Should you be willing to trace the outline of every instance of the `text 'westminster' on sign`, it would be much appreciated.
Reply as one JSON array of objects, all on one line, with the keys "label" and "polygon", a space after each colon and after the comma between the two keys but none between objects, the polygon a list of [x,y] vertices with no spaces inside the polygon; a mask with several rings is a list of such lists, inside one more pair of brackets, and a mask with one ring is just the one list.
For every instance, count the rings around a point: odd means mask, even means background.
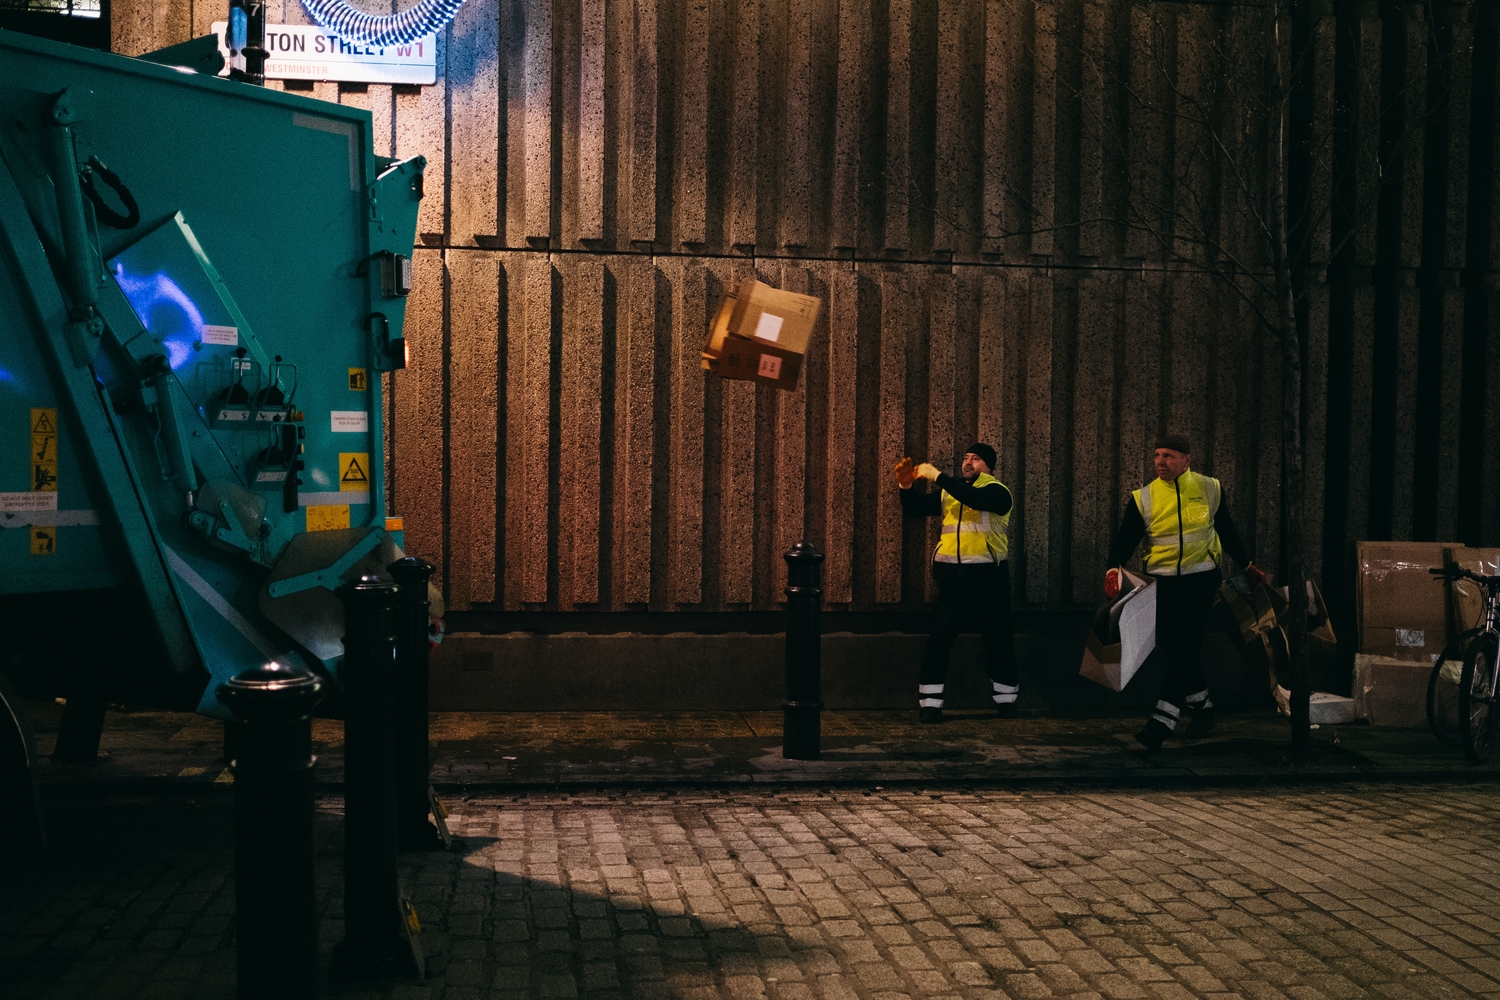
[{"label": "text 'westminster' on sign", "polygon": [[[267,58],[264,71],[267,79],[288,79],[421,85],[433,85],[436,80],[436,35],[427,35],[409,44],[385,47],[363,46],[347,41],[319,26],[269,25],[265,29]],[[210,28],[218,38],[220,50],[226,60],[226,69],[219,75],[228,76],[228,50],[224,41],[227,22],[214,22]]]}]

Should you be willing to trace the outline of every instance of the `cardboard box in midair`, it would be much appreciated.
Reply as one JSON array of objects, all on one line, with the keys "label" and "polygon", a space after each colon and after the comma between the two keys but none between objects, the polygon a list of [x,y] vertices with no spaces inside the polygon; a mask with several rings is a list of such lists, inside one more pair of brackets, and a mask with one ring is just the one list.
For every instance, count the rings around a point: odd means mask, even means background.
[{"label": "cardboard box in midair", "polygon": [[749,278],[728,295],[716,316],[703,352],[703,367],[724,378],[748,380],[791,391],[796,388],[809,342],[820,311],[821,301],[815,297],[781,290]]},{"label": "cardboard box in midair", "polygon": [[1463,548],[1450,543],[1388,542],[1358,542],[1357,547],[1356,599],[1360,653],[1433,664],[1448,642],[1448,589],[1443,580],[1431,575],[1428,570],[1445,565],[1446,549]]}]

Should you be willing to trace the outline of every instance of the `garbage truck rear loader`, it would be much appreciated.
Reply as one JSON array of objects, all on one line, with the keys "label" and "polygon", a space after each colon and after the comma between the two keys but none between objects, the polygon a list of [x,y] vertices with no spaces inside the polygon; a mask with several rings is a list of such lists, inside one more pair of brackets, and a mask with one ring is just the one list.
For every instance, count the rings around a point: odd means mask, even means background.
[{"label": "garbage truck rear loader", "polygon": [[269,660],[296,663],[338,680],[344,619],[333,589],[400,556],[400,523],[385,510],[381,379],[405,364],[404,316],[424,160],[376,157],[369,112],[169,66],[0,31],[0,703],[0,794],[31,795],[27,765],[35,760],[19,697],[67,698],[59,752],[91,756],[106,701],[184,708],[226,718],[213,692],[220,681]]}]

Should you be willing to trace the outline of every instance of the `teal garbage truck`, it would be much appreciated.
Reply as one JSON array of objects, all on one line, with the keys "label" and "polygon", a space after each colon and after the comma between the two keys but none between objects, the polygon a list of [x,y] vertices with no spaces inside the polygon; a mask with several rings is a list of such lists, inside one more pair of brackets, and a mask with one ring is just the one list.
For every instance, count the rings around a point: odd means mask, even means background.
[{"label": "teal garbage truck", "polygon": [[214,76],[221,64],[213,38],[135,59],[0,31],[0,701],[0,792],[35,801],[31,770],[36,750],[24,723],[23,698],[66,698],[60,742],[96,747],[105,703],[122,702],[228,716],[214,695],[220,681],[271,660],[302,666],[338,682],[344,618],[333,589],[400,556],[401,522],[386,510],[381,380],[407,363],[403,325],[424,160],[375,156],[369,112]]}]

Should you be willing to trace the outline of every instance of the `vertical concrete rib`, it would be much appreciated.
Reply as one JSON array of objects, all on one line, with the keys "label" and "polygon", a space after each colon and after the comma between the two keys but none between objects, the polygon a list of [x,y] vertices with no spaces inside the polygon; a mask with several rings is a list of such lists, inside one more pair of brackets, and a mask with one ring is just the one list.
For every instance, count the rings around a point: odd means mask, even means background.
[{"label": "vertical concrete rib", "polygon": [[812,151],[812,86],[813,6],[819,0],[788,0],[783,130],[782,191],[780,205],[781,228],[780,241],[785,248],[799,249],[808,245],[809,233]]},{"label": "vertical concrete rib", "polygon": [[706,374],[701,368],[701,353],[705,332],[700,326],[706,311],[706,273],[700,264],[691,262],[678,265],[668,276],[676,279],[672,324],[670,459],[670,550],[668,592],[670,601],[680,604],[698,604],[702,599],[704,492],[705,472],[704,457],[704,391]]},{"label": "vertical concrete rib", "polygon": [[1009,449],[1005,447],[1007,424],[1005,417],[1007,400],[1014,399],[1014,393],[1006,391],[1005,379],[1008,360],[1005,332],[1011,315],[1007,309],[1005,280],[1001,272],[987,271],[981,278],[980,291],[978,344],[977,427],[978,439],[993,446],[1004,457]]},{"label": "vertical concrete rib", "polygon": [[[910,301],[912,297],[909,276],[891,265],[880,274],[881,294],[881,319],[879,381],[879,466],[886,470],[908,452],[906,399],[907,349]],[[904,526],[899,496],[889,488],[877,491],[877,521],[875,563],[875,599],[877,603],[896,603],[902,595],[903,558],[902,545]]]},{"label": "vertical concrete rib", "polygon": [[1052,425],[1053,381],[1053,281],[1045,272],[1033,271],[1027,276],[1028,326],[1025,342],[1025,468],[1024,567],[1026,600],[1035,603],[1047,602],[1049,594],[1048,550],[1051,522],[1051,469],[1053,458]]},{"label": "vertical concrete rib", "polygon": [[1324,523],[1326,495],[1327,416],[1329,292],[1327,284],[1318,284],[1309,289],[1307,297],[1308,326],[1306,343],[1308,360],[1305,372],[1304,398],[1308,400],[1303,446],[1304,454],[1304,518],[1302,539],[1304,572],[1322,586]]},{"label": "vertical concrete rib", "polygon": [[615,280],[617,309],[616,331],[615,446],[615,542],[612,553],[617,604],[644,605],[649,601],[653,518],[653,471],[655,421],[656,267],[648,257],[611,257],[609,266]]},{"label": "vertical concrete rib", "polygon": [[577,158],[578,184],[577,237],[582,241],[604,240],[605,154],[605,103],[606,31],[605,0],[580,0],[580,36],[578,70],[578,145]]},{"label": "vertical concrete rib", "polygon": [[563,603],[592,605],[599,601],[601,522],[599,478],[582,472],[601,459],[602,441],[604,264],[601,257],[579,254],[563,272],[565,277],[560,450],[561,459],[560,484],[563,493],[560,518],[559,559],[567,559],[570,599],[563,597]]},{"label": "vertical concrete rib", "polygon": [[1425,126],[1417,127],[1427,119],[1427,46],[1429,25],[1421,16],[1422,7],[1414,7],[1404,21],[1406,48],[1405,79],[1401,81],[1402,91],[1391,99],[1403,99],[1406,134],[1401,141],[1401,266],[1415,268],[1422,264],[1422,233],[1424,200]]},{"label": "vertical concrete rib", "polygon": [[[1452,17],[1445,114],[1448,140],[1446,178],[1446,217],[1444,247],[1444,267],[1457,270],[1466,265],[1468,226],[1468,198],[1471,169],[1469,153],[1471,101],[1472,97],[1474,28],[1471,22],[1472,10],[1451,7]],[[1452,533],[1443,537],[1457,537]]]},{"label": "vertical concrete rib", "polygon": [[[1334,93],[1335,42],[1336,22],[1333,17],[1319,17],[1313,30],[1312,83],[1310,89],[1312,150],[1309,183],[1309,204],[1315,206],[1332,206],[1333,200]],[[1332,212],[1320,209],[1315,214],[1309,248],[1309,260],[1315,265],[1326,263],[1330,257]],[[1241,195],[1241,219],[1248,204]]]},{"label": "vertical concrete rib", "polygon": [[448,576],[444,547],[446,507],[443,492],[444,439],[443,428],[445,417],[443,391],[445,377],[444,338],[448,275],[442,251],[418,249],[413,256],[413,290],[408,299],[405,332],[410,348],[410,365],[393,376],[394,392],[393,434],[394,438],[393,514],[405,518],[406,550],[438,565],[437,586],[445,587]]},{"label": "vertical concrete rib", "polygon": [[536,605],[548,601],[550,532],[549,513],[553,483],[550,466],[552,360],[553,266],[548,254],[525,254],[521,295],[525,323],[519,339],[520,355],[515,370],[520,375],[519,424],[520,450],[519,479],[508,483],[507,499],[516,505],[518,534],[513,547],[507,538],[507,552],[519,551],[519,601]]},{"label": "vertical concrete rib", "polygon": [[680,33],[677,72],[679,83],[679,99],[675,121],[676,173],[674,200],[676,207],[676,239],[677,244],[696,245],[706,242],[708,126],[708,0],[684,0],[682,29]]},{"label": "vertical concrete rib", "polygon": [[1080,110],[1079,173],[1079,255],[1085,257],[1096,257],[1106,252],[1109,245],[1109,231],[1105,220],[1105,169],[1106,111],[1104,83],[1110,22],[1108,5],[1100,0],[1088,0],[1083,9]]},{"label": "vertical concrete rib", "polygon": [[981,227],[981,251],[1000,254],[1005,248],[1004,233],[1006,229],[1008,188],[1007,163],[1007,132],[1011,110],[1010,78],[1012,74],[1011,41],[1014,32],[1009,5],[991,2],[984,6],[985,47],[984,52],[983,165]]},{"label": "vertical concrete rib", "polygon": [[[958,324],[955,279],[951,273],[939,272],[928,276],[929,320],[928,326],[927,395],[928,403],[926,419],[927,459],[944,472],[956,472],[963,445],[958,440],[955,426],[957,383],[956,335]],[[937,518],[927,518],[927,553],[932,552],[939,540],[942,522]],[[929,572],[924,578],[928,600],[937,600],[936,583]]]},{"label": "vertical concrete rib", "polygon": [[1078,285],[1078,365],[1074,385],[1073,530],[1071,560],[1072,590],[1069,598],[1076,603],[1087,604],[1097,600],[1107,552],[1114,500],[1110,486],[1114,430],[1114,349],[1118,279],[1112,275],[1081,279]]},{"label": "vertical concrete rib", "polygon": [[1165,28],[1156,9],[1132,5],[1130,9],[1129,88],[1135,98],[1127,102],[1127,181],[1130,193],[1125,256],[1140,258],[1161,257],[1163,233],[1165,128],[1164,120],[1164,89],[1159,80],[1167,67]]},{"label": "vertical concrete rib", "polygon": [[1348,422],[1351,429],[1350,437],[1346,533],[1346,538],[1338,541],[1343,546],[1358,540],[1369,538],[1370,514],[1369,495],[1373,485],[1370,473],[1370,435],[1364,430],[1370,426],[1373,410],[1372,360],[1375,295],[1371,285],[1353,288],[1350,388]]},{"label": "vertical concrete rib", "polygon": [[1057,13],[1050,5],[1036,4],[1034,13],[1035,23],[1033,54],[1031,208],[1031,253],[1039,255],[1052,255],[1055,247],[1054,224],[1055,220],[1057,107]]},{"label": "vertical concrete rib", "polygon": [[1171,280],[1170,345],[1167,355],[1170,359],[1171,371],[1166,375],[1172,390],[1166,413],[1169,430],[1187,435],[1196,448],[1201,446],[1206,428],[1208,355],[1206,338],[1210,335],[1209,311],[1219,289],[1212,277],[1188,273],[1175,273]]},{"label": "vertical concrete rib", "polygon": [[[465,72],[449,81],[451,145],[448,164],[452,179],[449,239],[451,245],[474,246],[477,236],[492,237],[499,235],[500,148],[500,64],[499,13],[497,0],[469,0],[459,10],[449,31],[448,57]],[[429,171],[441,173],[442,161],[429,158]]]},{"label": "vertical concrete rib", "polygon": [[1373,266],[1376,258],[1377,225],[1376,199],[1381,179],[1381,166],[1379,161],[1382,97],[1381,88],[1382,66],[1382,26],[1379,18],[1361,18],[1357,25],[1359,55],[1354,68],[1356,90],[1354,104],[1354,170],[1353,183],[1356,211],[1353,256],[1357,266]]},{"label": "vertical concrete rib", "polygon": [[1146,272],[1140,276],[1128,278],[1126,286],[1126,331],[1123,351],[1125,362],[1123,385],[1127,390],[1122,397],[1120,443],[1122,493],[1135,490],[1149,481],[1150,467],[1149,455],[1161,430],[1160,398],[1163,312],[1166,290],[1162,272]]},{"label": "vertical concrete rib", "polygon": [[[1282,505],[1282,407],[1283,365],[1280,346],[1273,337],[1257,337],[1252,342],[1259,371],[1258,414],[1258,456],[1255,517],[1253,521],[1254,552],[1269,562],[1280,552]],[[1273,573],[1278,567],[1267,566]]]},{"label": "vertical concrete rib", "polygon": [[860,143],[867,78],[865,68],[865,37],[869,23],[869,0],[838,0],[838,40],[836,98],[831,216],[832,222],[831,242],[834,249],[852,249],[858,243]]},{"label": "vertical concrete rib", "polygon": [[1460,453],[1460,437],[1462,426],[1462,394],[1457,388],[1463,386],[1465,289],[1460,288],[1446,288],[1439,290],[1429,290],[1428,294],[1441,294],[1442,326],[1441,384],[1454,390],[1442,393],[1438,418],[1438,448],[1436,493],[1436,529],[1439,540],[1458,538],[1457,520]]},{"label": "vertical concrete rib", "polygon": [[[858,273],[845,264],[834,270],[830,281],[828,369],[827,394],[827,448],[824,457],[826,484],[824,589],[828,603],[847,603],[853,600],[853,562],[855,502],[854,467],[848,457],[856,452],[856,397],[858,386]],[[883,453],[877,463],[877,475],[886,459]]]},{"label": "vertical concrete rib", "polygon": [[965,131],[962,126],[964,111],[960,106],[963,73],[965,69],[964,26],[962,0],[938,0],[937,29],[936,144],[934,171],[934,231],[932,248],[934,252],[952,252],[956,246],[956,211],[960,203],[958,170],[959,148]]},{"label": "vertical concrete rib", "polygon": [[656,238],[658,36],[657,31],[657,0],[625,0],[634,4],[634,36],[633,63],[630,80],[631,96],[631,113],[628,184],[629,196],[629,216],[628,237],[631,242],[653,242]]},{"label": "vertical concrete rib", "polygon": [[758,148],[760,113],[760,0],[740,0],[732,5],[737,19],[735,28],[737,41],[735,57],[731,62],[732,84],[732,116],[729,140],[730,179],[729,243],[737,247],[754,247],[757,242]]},{"label": "vertical concrete rib", "polygon": [[910,147],[912,99],[911,30],[911,0],[889,0],[887,52],[887,100],[884,186],[885,190],[885,225],[883,245],[886,250],[905,250],[910,244]]},{"label": "vertical concrete rib", "polygon": [[524,151],[524,238],[545,246],[552,235],[552,79],[553,33],[551,0],[524,0],[525,17],[522,80],[525,126],[521,141]]},{"label": "vertical concrete rib", "polygon": [[448,382],[450,396],[449,423],[449,546],[451,551],[448,593],[450,608],[465,609],[473,602],[494,601],[497,565],[496,510],[498,491],[497,429],[500,381],[500,260],[496,254],[481,251],[452,253],[449,266],[451,343]]},{"label": "vertical concrete rib", "polygon": [[[1399,540],[1414,539],[1414,501],[1417,435],[1417,379],[1414,375],[1419,369],[1420,313],[1422,291],[1408,274],[1397,274],[1411,283],[1397,287],[1396,345],[1394,399],[1390,401],[1394,433],[1392,463],[1392,519],[1391,538]],[[1357,431],[1368,435],[1368,417],[1363,425],[1355,425]]]},{"label": "vertical concrete rib", "polygon": [[[807,432],[809,373],[805,370],[795,391],[772,390],[775,407],[776,432],[774,446],[775,478],[775,531],[770,571],[773,580],[779,579],[784,569],[780,556],[806,534],[805,498],[809,467],[807,448]],[[815,294],[809,271],[805,267],[783,264],[780,284],[783,290],[804,294]],[[773,595],[779,594],[779,588],[772,586]]]},{"label": "vertical concrete rib", "polygon": [[418,225],[419,241],[440,244],[446,233],[447,199],[445,171],[442,166],[448,156],[447,139],[446,77],[447,35],[446,31],[436,37],[437,81],[435,85],[416,88],[395,88],[395,118],[396,156],[402,160],[418,155],[426,157],[429,166],[424,175],[424,195],[419,208]]}]

